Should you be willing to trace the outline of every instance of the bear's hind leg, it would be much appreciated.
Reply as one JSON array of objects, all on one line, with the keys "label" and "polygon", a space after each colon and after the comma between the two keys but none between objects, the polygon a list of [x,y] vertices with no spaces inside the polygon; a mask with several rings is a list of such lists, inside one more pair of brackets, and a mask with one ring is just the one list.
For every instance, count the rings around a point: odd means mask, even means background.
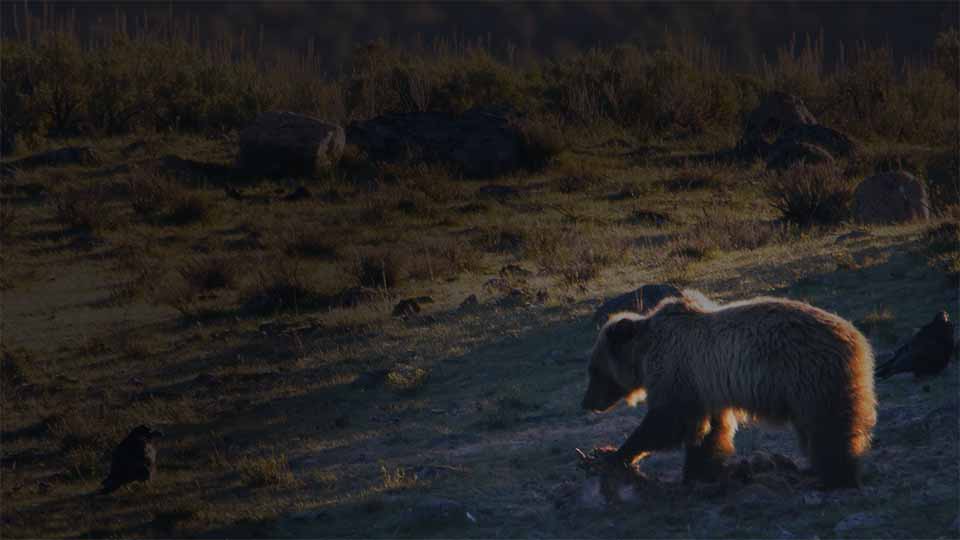
[{"label": "bear's hind leg", "polygon": [[690,483],[694,481],[714,482],[720,478],[726,459],[734,453],[734,437],[737,426],[735,416],[729,411],[725,411],[719,414],[712,415],[709,420],[709,432],[699,440],[687,440],[683,477],[684,483]]},{"label": "bear's hind leg", "polygon": [[835,418],[831,421],[821,422],[813,432],[809,444],[810,459],[820,479],[824,489],[831,489],[854,488],[860,487],[860,460],[853,452],[850,444],[849,427]]}]

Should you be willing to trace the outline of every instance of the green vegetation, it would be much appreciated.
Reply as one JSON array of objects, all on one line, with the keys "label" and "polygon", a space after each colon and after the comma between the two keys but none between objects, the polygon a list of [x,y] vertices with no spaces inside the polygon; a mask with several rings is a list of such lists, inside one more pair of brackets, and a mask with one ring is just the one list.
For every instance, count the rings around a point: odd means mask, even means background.
[{"label": "green vegetation", "polygon": [[529,142],[532,166],[565,147],[561,134],[572,129],[614,129],[641,141],[712,134],[726,137],[738,131],[744,116],[767,91],[780,90],[799,95],[822,122],[860,137],[934,145],[957,137],[957,67],[960,36],[955,29],[930,38],[933,52],[925,63],[902,64],[889,49],[852,46],[844,61],[828,70],[825,65],[822,37],[799,46],[791,41],[751,73],[739,73],[725,67],[719,53],[689,39],[672,39],[655,51],[627,44],[521,66],[498,57],[482,45],[453,45],[441,40],[431,47],[408,50],[380,41],[358,46],[335,79],[320,73],[314,51],[301,56],[272,58],[254,51],[246,36],[224,36],[204,46],[189,20],[168,19],[149,28],[128,26],[125,14],[118,14],[117,31],[83,43],[55,13],[49,18],[34,20],[32,33],[5,38],[0,48],[4,61],[2,104],[5,125],[25,141],[45,136],[97,136],[144,132],[220,133],[242,127],[260,112],[272,109],[289,110],[343,123],[391,112],[435,110],[457,112],[473,107],[505,105],[530,113]]}]

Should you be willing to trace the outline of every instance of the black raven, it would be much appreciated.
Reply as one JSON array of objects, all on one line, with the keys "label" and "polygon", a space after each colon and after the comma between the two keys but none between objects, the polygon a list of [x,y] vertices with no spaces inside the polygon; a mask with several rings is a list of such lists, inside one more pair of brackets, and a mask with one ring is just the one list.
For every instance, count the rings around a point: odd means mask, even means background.
[{"label": "black raven", "polygon": [[877,366],[875,373],[878,378],[885,379],[898,373],[913,372],[917,377],[937,375],[945,369],[948,364],[954,349],[954,324],[949,320],[947,312],[943,311],[937,314],[931,322],[922,328],[905,344],[895,351],[890,359]]}]

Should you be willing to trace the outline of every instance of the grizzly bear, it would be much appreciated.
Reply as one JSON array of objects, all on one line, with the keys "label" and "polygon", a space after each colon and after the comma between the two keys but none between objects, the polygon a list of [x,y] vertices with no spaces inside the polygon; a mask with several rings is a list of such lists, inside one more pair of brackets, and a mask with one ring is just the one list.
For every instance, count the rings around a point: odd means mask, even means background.
[{"label": "grizzly bear", "polygon": [[695,291],[685,291],[681,298],[667,298],[645,317],[630,312],[613,315],[601,330],[589,360],[589,383],[581,406],[589,411],[605,412],[625,398],[632,403],[644,394],[649,408],[640,425],[613,455],[612,460],[630,464],[655,451],[685,446],[684,482],[717,480],[726,458],[734,452],[734,436],[739,418],[758,418],[778,424],[791,423],[801,446],[826,489],[860,486],[859,457],[868,450],[876,417],[873,354],[868,341],[851,324],[840,317],[801,302],[765,297],[717,306]]}]

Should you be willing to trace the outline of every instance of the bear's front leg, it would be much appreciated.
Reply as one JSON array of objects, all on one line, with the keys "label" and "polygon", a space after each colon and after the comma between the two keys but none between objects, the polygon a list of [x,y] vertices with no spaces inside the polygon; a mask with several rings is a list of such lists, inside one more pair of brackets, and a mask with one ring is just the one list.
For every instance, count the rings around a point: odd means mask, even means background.
[{"label": "bear's front leg", "polygon": [[688,419],[672,411],[652,409],[647,412],[640,424],[617,451],[611,455],[611,460],[619,463],[631,464],[641,459],[651,452],[676,448],[680,446],[687,431]]},{"label": "bear's front leg", "polygon": [[684,484],[699,481],[713,482],[719,479],[723,470],[726,459],[734,453],[734,447],[733,440],[736,429],[736,422],[731,414],[726,412],[710,417],[709,422],[704,417],[703,422],[708,431],[705,435],[689,437],[686,443],[686,452],[683,473]]}]

